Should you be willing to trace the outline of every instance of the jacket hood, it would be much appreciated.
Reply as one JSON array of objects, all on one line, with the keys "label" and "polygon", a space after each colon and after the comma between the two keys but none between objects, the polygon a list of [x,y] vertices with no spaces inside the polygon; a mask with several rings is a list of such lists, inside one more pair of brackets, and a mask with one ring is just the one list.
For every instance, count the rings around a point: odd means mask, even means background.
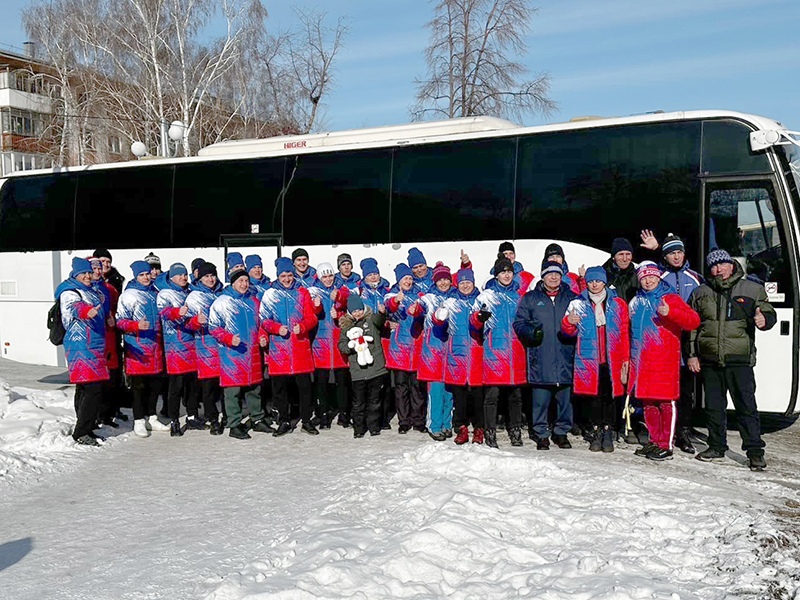
[{"label": "jacket hood", "polygon": [[54,296],[57,300],[63,292],[70,290],[89,290],[93,288],[90,286],[85,286],[81,283],[75,279],[69,278],[58,285],[55,291]]},{"label": "jacket hood", "polygon": [[470,294],[463,294],[457,287],[453,290],[451,290],[452,293],[448,296],[462,300],[474,300],[480,293],[479,289],[475,286]]},{"label": "jacket hood", "polygon": [[520,289],[520,283],[514,278],[508,286],[502,285],[495,277],[485,284],[485,289],[494,289],[506,291],[516,291]]},{"label": "jacket hood", "polygon": [[213,288],[209,288],[199,280],[193,283],[190,283],[189,286],[190,291],[210,292],[216,294],[221,293],[224,287],[221,281],[218,279],[214,287]]},{"label": "jacket hood", "polygon": [[277,279],[271,283],[270,287],[278,290],[287,291],[296,290],[301,287],[304,287],[299,282],[298,278],[296,276],[291,286],[287,288],[282,285],[278,279]]},{"label": "jacket hood", "polygon": [[234,289],[232,285],[228,284],[222,291],[222,294],[227,295],[233,298],[238,299],[242,299],[248,297],[250,294],[250,290],[244,293],[241,293]]},{"label": "jacket hood", "polygon": [[155,292],[156,289],[152,281],[148,286],[144,286],[135,279],[131,279],[125,287],[126,290],[131,289],[143,291],[148,292]]}]

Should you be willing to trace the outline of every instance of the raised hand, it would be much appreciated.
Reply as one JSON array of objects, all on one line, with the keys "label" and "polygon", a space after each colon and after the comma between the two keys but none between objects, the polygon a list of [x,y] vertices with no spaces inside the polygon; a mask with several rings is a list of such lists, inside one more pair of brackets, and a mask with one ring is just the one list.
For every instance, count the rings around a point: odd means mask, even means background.
[{"label": "raised hand", "polygon": [[585,264],[583,264],[579,267],[578,272],[579,276],[583,278],[585,277],[586,273],[586,271]]},{"label": "raised hand", "polygon": [[395,297],[397,302],[400,303],[405,299],[405,295],[403,291],[401,290],[400,290]]},{"label": "raised hand", "polygon": [[145,331],[149,330],[151,325],[149,321],[146,318],[142,318],[138,323],[138,330],[141,331]]},{"label": "raised hand", "polygon": [[642,230],[640,235],[642,242],[640,246],[649,250],[656,250],[659,248],[659,244],[652,230],[645,229]]},{"label": "raised hand", "polygon": [[469,255],[465,253],[463,249],[461,249],[460,252],[460,260],[462,265],[465,265],[470,263],[470,259]]},{"label": "raised hand", "polygon": [[757,307],[755,311],[754,323],[757,328],[762,329],[766,326],[766,319],[762,312],[760,308]]},{"label": "raised hand", "polygon": [[241,344],[241,339],[240,335],[236,334],[235,334],[232,339],[231,343],[232,347],[237,347]]},{"label": "raised hand", "polygon": [[91,308],[87,313],[88,318],[94,318],[98,314],[100,309],[102,305],[98,305]]},{"label": "raised hand", "polygon": [[669,314],[670,310],[669,306],[663,298],[662,298],[660,303],[657,309],[658,314],[662,316],[666,316]]},{"label": "raised hand", "polygon": [[330,297],[332,301],[336,301],[338,297],[339,291],[338,289],[335,289],[331,292]]}]

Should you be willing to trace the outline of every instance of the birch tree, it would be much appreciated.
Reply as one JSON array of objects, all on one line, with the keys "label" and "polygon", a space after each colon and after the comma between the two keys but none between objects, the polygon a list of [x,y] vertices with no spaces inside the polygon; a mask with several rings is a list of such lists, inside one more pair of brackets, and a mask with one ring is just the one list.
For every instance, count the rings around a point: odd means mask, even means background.
[{"label": "birch tree", "polygon": [[556,103],[549,97],[550,77],[545,71],[528,78],[529,70],[519,59],[526,53],[525,35],[529,32],[532,19],[537,10],[531,6],[529,0],[436,0],[433,19],[426,24],[430,31],[430,42],[425,51],[428,70],[426,77],[415,81],[418,89],[416,103],[411,110],[413,119],[448,118],[487,115],[521,121],[524,116],[537,113],[548,115],[556,109]]}]

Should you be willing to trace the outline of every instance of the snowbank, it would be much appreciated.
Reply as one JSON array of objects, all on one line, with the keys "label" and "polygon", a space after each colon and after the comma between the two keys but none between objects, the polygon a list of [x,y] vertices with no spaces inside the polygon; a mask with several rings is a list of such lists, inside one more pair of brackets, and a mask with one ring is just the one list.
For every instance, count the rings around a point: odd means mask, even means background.
[{"label": "snowbank", "polygon": [[330,506],[284,540],[275,541],[272,552],[227,578],[206,600],[348,598],[454,598],[628,599],[647,598],[680,599],[745,597],[789,597],[790,575],[800,567],[788,550],[798,537],[788,535],[766,505],[717,482],[677,479],[664,469],[639,469],[621,472],[618,465],[570,461],[569,468],[555,464],[556,455],[522,455],[447,444],[429,444],[391,461],[362,466],[330,492]]}]

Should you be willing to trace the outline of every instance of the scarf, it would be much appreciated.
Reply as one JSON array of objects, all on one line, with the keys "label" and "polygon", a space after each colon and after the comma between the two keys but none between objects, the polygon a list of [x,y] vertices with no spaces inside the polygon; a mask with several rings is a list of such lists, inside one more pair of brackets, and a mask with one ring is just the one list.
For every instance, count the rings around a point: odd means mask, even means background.
[{"label": "scarf", "polygon": [[594,306],[595,318],[597,327],[601,327],[606,325],[606,317],[603,308],[603,304],[607,297],[607,290],[604,288],[600,293],[596,294],[589,292],[589,296]]}]

